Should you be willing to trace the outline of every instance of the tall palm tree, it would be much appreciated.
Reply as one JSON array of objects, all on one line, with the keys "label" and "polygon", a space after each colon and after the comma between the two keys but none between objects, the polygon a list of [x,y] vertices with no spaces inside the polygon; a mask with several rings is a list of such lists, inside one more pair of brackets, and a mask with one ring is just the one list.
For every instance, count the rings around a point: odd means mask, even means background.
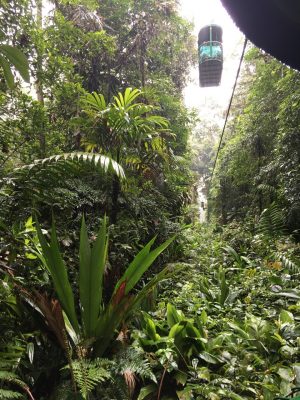
[{"label": "tall palm tree", "polygon": [[[83,109],[88,117],[88,134],[84,141],[88,151],[96,150],[108,155],[123,166],[134,163],[137,166],[141,166],[144,158],[151,153],[155,153],[163,155],[166,148],[163,133],[167,133],[169,124],[167,120],[161,116],[152,113],[158,108],[136,101],[141,98],[142,92],[137,89],[126,88],[124,94],[120,93],[114,97],[112,103],[106,104],[103,94],[92,93],[86,96],[83,101]],[[118,176],[114,177],[112,192],[112,210],[110,218],[112,223],[116,222],[118,207],[118,199],[120,191],[120,186]]]}]

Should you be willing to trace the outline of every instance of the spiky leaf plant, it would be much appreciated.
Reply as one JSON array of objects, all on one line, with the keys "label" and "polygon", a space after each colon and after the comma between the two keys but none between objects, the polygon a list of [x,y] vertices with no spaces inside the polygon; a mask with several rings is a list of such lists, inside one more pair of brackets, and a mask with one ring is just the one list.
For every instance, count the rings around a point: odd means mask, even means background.
[{"label": "spiky leaf plant", "polygon": [[54,223],[52,224],[51,239],[49,244],[37,222],[37,232],[42,251],[41,259],[52,278],[55,290],[58,298],[70,324],[68,329],[69,333],[85,340],[93,339],[92,352],[98,356],[102,356],[112,340],[120,324],[129,317],[138,306],[142,300],[153,288],[159,281],[173,275],[178,268],[167,267],[159,273],[141,289],[133,294],[132,291],[140,281],[143,275],[149,268],[160,254],[165,250],[174,239],[174,237],[168,240],[155,249],[151,250],[155,238],[150,241],[137,255],[130,264],[117,284],[108,303],[104,303],[103,296],[103,276],[108,250],[108,238],[106,217],[104,217],[99,233],[92,247],[89,243],[87,229],[83,217],[80,238],[79,283],[80,311],[81,317],[76,313],[75,298],[68,276],[67,269],[60,252]]}]

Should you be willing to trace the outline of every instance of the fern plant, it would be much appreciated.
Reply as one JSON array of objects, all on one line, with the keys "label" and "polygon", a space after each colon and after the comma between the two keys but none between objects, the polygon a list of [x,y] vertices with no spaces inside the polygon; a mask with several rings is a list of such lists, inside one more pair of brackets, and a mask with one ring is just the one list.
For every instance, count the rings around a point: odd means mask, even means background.
[{"label": "fern plant", "polygon": [[127,387],[129,395],[131,395],[135,389],[136,381],[138,377],[143,379],[149,379],[156,383],[157,381],[149,362],[145,357],[144,352],[140,348],[130,347],[126,347],[118,353],[114,361],[113,369],[112,369],[115,374],[123,376]]},{"label": "fern plant", "polygon": [[[112,363],[109,360],[97,358],[94,360],[92,360],[80,357],[79,359],[72,362],[72,369],[76,384],[83,399],[86,400],[89,398],[89,394],[95,389],[97,385],[111,379],[111,375],[108,369],[108,365]],[[69,369],[69,366],[65,367]]]},{"label": "fern plant", "polygon": [[14,390],[13,387],[18,387],[26,393],[29,399],[34,400],[34,399],[27,384],[20,379],[15,373],[10,371],[9,368],[11,367],[8,363],[4,362],[0,362],[0,400],[13,399],[21,399],[25,397],[18,391]]},{"label": "fern plant", "polygon": [[270,206],[263,211],[260,218],[258,226],[258,231],[266,236],[271,237],[279,237],[283,235],[285,231],[285,222],[283,213],[281,209],[274,201]]},{"label": "fern plant", "polygon": [[295,262],[285,255],[282,254],[278,252],[275,254],[275,258],[280,260],[283,268],[288,270],[289,272],[293,274],[297,274],[300,272],[300,268],[299,264]]}]

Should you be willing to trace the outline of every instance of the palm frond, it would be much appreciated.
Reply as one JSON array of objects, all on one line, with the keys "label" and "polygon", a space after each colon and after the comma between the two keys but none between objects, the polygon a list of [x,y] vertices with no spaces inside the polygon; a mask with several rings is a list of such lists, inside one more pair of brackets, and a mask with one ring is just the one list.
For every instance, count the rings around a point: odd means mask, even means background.
[{"label": "palm frond", "polygon": [[20,167],[13,170],[16,172],[24,170],[28,170],[32,171],[33,169],[38,168],[38,169],[42,166],[51,166],[57,164],[57,168],[69,168],[73,165],[77,163],[89,163],[96,167],[98,166],[106,172],[110,170],[123,180],[125,178],[125,174],[123,168],[115,161],[109,157],[101,154],[88,153],[82,152],[77,152],[73,153],[65,153],[58,155],[54,155],[44,159],[40,159],[36,160],[31,164]]},{"label": "palm frond", "polygon": [[106,173],[111,172],[117,175],[120,180],[125,180],[125,175],[124,170],[119,164],[109,157],[101,154],[97,154],[78,152],[76,153],[68,153],[52,156],[44,159],[36,160],[31,164],[16,168],[7,176],[0,181],[0,188],[2,185],[1,195],[6,196],[8,195],[23,198],[30,199],[37,202],[42,201],[47,203],[49,198],[49,187],[56,188],[70,178],[79,177],[85,174],[93,172]]},{"label": "palm frond", "polygon": [[106,102],[104,96],[101,94],[97,94],[96,92],[92,92],[94,93],[88,94],[81,99],[81,103],[85,112],[87,113],[94,112],[98,113],[103,111],[104,113],[107,108]]}]

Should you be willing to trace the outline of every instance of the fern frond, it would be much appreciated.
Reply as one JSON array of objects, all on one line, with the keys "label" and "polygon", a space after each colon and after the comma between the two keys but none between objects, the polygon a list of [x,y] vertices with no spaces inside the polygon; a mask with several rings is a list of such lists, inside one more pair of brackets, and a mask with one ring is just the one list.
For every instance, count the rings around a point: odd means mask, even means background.
[{"label": "fern frond", "polygon": [[107,368],[109,361],[102,359],[96,359],[92,361],[85,359],[80,359],[72,362],[72,367],[75,380],[83,399],[87,399],[88,395],[96,388],[98,384],[103,382],[111,378],[111,375]]},{"label": "fern frond", "polygon": [[0,370],[0,381],[11,382],[12,382],[19,385],[23,387],[25,385],[26,387],[26,384],[21,381],[15,373],[8,371],[6,371]]},{"label": "fern frond", "polygon": [[129,400],[128,392],[128,388],[122,376],[115,376],[110,384],[105,386],[105,388],[103,384],[102,386],[97,388],[95,392],[95,396],[97,399],[106,400]]},{"label": "fern frond", "polygon": [[277,193],[276,188],[273,187],[273,186],[266,184],[259,184],[256,189],[257,189],[257,191],[263,192],[263,193],[276,195]]},{"label": "fern frond", "polygon": [[18,399],[23,398],[22,394],[19,393],[19,392],[3,389],[0,388],[0,398],[1,400]]},{"label": "fern frond", "polygon": [[119,353],[116,359],[116,366],[115,371],[120,374],[124,375],[126,371],[130,371],[134,374],[144,379],[150,379],[156,383],[156,378],[151,368],[149,361],[145,357],[144,352],[138,351],[136,348],[129,347]]},{"label": "fern frond", "polygon": [[279,253],[276,253],[275,256],[281,261],[282,265],[283,268],[286,269],[293,274],[296,274],[300,272],[300,266],[296,263],[284,255]]},{"label": "fern frond", "polygon": [[[8,371],[4,370],[0,370],[0,382],[1,382],[5,384],[12,384],[17,386],[24,390],[24,391],[29,392],[29,389],[26,383],[21,380],[15,373]],[[0,389],[0,398],[3,399],[12,399],[21,398],[24,396],[18,392],[6,389]]]},{"label": "fern frond", "polygon": [[277,204],[274,201],[268,208],[263,211],[260,217],[258,227],[258,231],[263,234],[270,237],[274,237],[283,236],[285,228],[285,223],[283,213]]}]

